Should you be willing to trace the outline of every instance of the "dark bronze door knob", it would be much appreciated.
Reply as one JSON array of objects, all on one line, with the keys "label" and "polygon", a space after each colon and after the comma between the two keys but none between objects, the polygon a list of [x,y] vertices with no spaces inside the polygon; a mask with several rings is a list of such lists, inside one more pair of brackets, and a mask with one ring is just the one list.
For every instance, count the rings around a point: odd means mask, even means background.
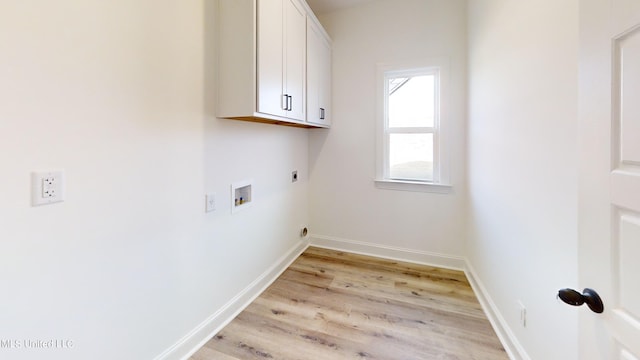
[{"label": "dark bronze door knob", "polygon": [[582,294],[577,291],[572,289],[567,288],[559,290],[558,297],[564,302],[570,305],[575,306],[580,306],[586,303],[591,310],[596,313],[602,313],[604,310],[604,306],[602,301],[600,297],[595,290],[587,288],[584,289]]}]

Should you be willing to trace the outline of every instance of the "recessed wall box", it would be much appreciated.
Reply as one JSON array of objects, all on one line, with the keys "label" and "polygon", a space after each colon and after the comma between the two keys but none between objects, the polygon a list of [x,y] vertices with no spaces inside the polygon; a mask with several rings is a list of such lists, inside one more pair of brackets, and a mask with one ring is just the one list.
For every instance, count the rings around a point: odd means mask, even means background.
[{"label": "recessed wall box", "polygon": [[236,182],[231,185],[231,204],[232,214],[240,210],[250,207],[253,201],[252,180],[246,180],[244,181]]}]

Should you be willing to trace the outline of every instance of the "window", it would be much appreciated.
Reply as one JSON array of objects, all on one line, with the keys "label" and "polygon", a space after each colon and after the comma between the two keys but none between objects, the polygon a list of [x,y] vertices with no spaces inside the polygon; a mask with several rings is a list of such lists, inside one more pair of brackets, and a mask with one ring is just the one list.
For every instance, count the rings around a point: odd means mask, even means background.
[{"label": "window", "polygon": [[448,168],[444,162],[443,127],[443,79],[446,72],[445,67],[437,65],[421,67],[393,67],[380,65],[378,71],[379,94],[378,169],[376,183],[378,187],[404,190],[448,192]]}]

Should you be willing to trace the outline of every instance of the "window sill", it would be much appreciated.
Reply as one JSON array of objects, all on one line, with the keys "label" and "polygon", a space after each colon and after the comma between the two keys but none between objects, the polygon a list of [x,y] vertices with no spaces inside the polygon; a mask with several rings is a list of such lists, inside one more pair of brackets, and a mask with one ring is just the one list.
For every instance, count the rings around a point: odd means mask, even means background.
[{"label": "window sill", "polygon": [[389,180],[376,179],[374,182],[376,187],[380,189],[395,190],[402,191],[423,192],[432,193],[447,194],[452,192],[452,185],[446,184],[429,183],[425,182],[413,181]]}]

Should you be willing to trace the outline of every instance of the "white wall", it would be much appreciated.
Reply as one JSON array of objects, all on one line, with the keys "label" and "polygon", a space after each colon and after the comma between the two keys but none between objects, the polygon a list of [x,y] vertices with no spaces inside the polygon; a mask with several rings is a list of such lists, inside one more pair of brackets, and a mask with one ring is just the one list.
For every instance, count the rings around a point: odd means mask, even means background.
[{"label": "white wall", "polygon": [[[215,1],[194,0],[161,2],[146,0],[107,1],[97,0],[23,1],[9,0],[0,5],[0,224],[0,281],[3,285],[0,310],[0,340],[72,340],[72,349],[0,349],[0,358],[25,359],[153,359],[204,322],[298,243],[299,225],[307,223],[308,130],[215,119],[215,47]],[[30,207],[30,171],[65,169],[67,195],[65,203],[38,207]],[[254,207],[230,215],[230,182],[254,178]],[[218,192],[218,212],[204,214],[204,192]],[[301,180],[291,185],[289,172],[297,168]]]},{"label": "white wall", "polygon": [[[462,0],[443,1],[433,0],[379,0],[330,13],[320,15],[320,19],[333,41],[333,124],[330,131],[314,131],[310,133],[310,200],[311,230],[315,238],[348,247],[350,242],[365,242],[367,247],[392,247],[421,252],[458,256],[464,254],[464,154],[465,150],[464,131],[466,71],[465,55],[466,47],[466,2]],[[414,62],[435,57],[449,57],[451,73],[451,177],[454,191],[450,194],[420,193],[377,189],[374,185],[375,172],[376,116],[376,63]]]},{"label": "white wall", "polygon": [[[578,3],[574,0],[561,2],[549,0],[530,2],[499,0],[475,0],[469,2],[469,85],[468,158],[470,222],[469,256],[473,267],[504,320],[531,359],[577,359],[577,310],[562,304],[555,298],[558,289],[577,286],[577,95]],[[520,327],[517,300],[521,300],[527,308],[527,328]]]}]

